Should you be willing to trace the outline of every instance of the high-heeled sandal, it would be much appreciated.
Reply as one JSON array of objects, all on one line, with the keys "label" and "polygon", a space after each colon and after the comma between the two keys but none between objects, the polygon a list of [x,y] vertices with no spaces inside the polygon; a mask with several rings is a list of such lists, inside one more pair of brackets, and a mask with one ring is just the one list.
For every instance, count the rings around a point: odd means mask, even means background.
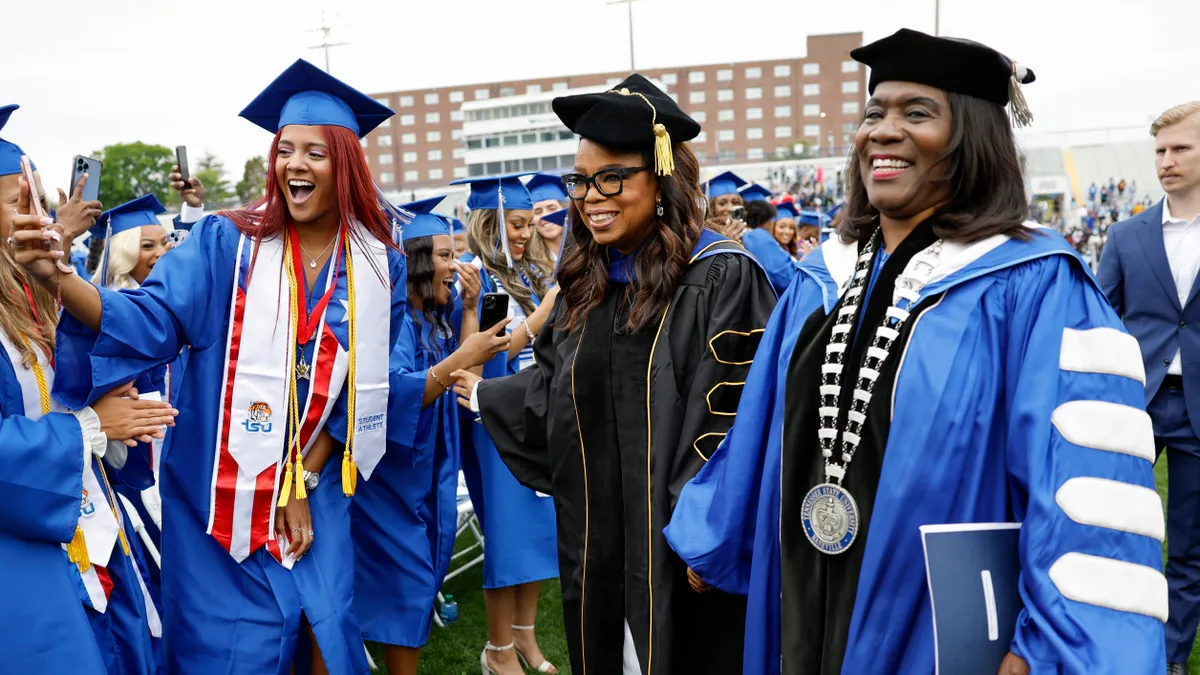
[{"label": "high-heeled sandal", "polygon": [[[514,647],[519,661],[524,668],[548,675],[554,675],[558,672],[556,666],[544,658],[541,664],[535,668],[530,664],[527,658],[519,648],[515,648],[515,640]],[[510,627],[514,630],[533,631],[536,626],[523,626],[513,625]]]},{"label": "high-heeled sandal", "polygon": [[515,642],[510,642],[508,646],[499,647],[492,645],[490,641],[485,644],[485,648],[481,654],[481,675],[498,675],[488,664],[487,657],[488,651],[503,652],[515,649]]}]

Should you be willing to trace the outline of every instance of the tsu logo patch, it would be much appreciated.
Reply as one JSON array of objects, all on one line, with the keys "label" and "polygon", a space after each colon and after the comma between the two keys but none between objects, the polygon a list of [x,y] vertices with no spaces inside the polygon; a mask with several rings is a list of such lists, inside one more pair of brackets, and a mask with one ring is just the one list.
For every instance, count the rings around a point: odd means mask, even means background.
[{"label": "tsu logo patch", "polygon": [[270,433],[273,426],[271,422],[272,411],[268,404],[259,400],[250,404],[247,412],[247,416],[242,425],[248,433]]},{"label": "tsu logo patch", "polygon": [[82,517],[90,516],[96,512],[96,506],[90,498],[87,490],[83,488],[82,493],[81,506],[80,513]]}]

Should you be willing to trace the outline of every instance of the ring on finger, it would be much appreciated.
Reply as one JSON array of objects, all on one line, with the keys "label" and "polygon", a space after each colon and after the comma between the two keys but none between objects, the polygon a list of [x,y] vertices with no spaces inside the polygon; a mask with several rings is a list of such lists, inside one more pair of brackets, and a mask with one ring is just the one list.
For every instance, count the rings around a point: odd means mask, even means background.
[{"label": "ring on finger", "polygon": [[311,537],[315,536],[315,534],[313,530],[309,530],[308,532],[308,536]]},{"label": "ring on finger", "polygon": [[299,528],[294,528],[292,531],[297,534],[301,533],[303,529]]},{"label": "ring on finger", "polygon": [[10,247],[14,249],[19,249],[24,248],[24,243],[16,240],[11,236],[7,237],[7,242]]}]

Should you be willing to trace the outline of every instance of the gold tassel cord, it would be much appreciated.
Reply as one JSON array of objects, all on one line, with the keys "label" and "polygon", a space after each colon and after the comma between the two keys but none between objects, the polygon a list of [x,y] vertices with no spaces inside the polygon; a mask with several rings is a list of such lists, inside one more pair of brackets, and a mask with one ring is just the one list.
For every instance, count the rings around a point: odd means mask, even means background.
[{"label": "gold tassel cord", "polygon": [[351,250],[351,239],[347,230],[345,241],[345,256],[348,305],[347,319],[348,327],[348,363],[346,387],[347,391],[347,437],[342,463],[342,483],[344,495],[350,497],[355,494],[357,482],[357,468],[353,458],[353,444],[356,431],[356,387],[357,383],[356,372],[356,305],[355,282]]},{"label": "gold tassel cord", "polygon": [[131,553],[130,546],[124,528],[123,520],[118,509],[116,497],[105,471],[101,465],[99,472],[103,481],[108,501],[118,525],[118,538],[121,543],[123,552],[126,557],[130,557]]},{"label": "gold tassel cord", "polygon": [[87,551],[83,530],[77,524],[72,540],[68,544],[66,549],[69,561],[77,566],[80,572],[87,572],[91,566]]},{"label": "gold tassel cord", "polygon": [[1033,115],[1025,98],[1021,86],[1023,76],[1022,72],[1018,72],[1019,66],[1014,62],[1012,66],[1012,73],[1009,81],[1010,119],[1014,127],[1021,128],[1031,126],[1033,119]]},{"label": "gold tassel cord", "polygon": [[657,110],[645,95],[624,88],[617,90],[610,90],[610,92],[625,96],[636,96],[640,98],[650,107],[652,114],[651,125],[654,135],[655,172],[659,176],[669,176],[673,174],[674,164],[671,139],[665,125],[657,122]]},{"label": "gold tassel cord", "polygon": [[[288,432],[286,436],[287,442],[284,459],[285,469],[284,481],[277,504],[278,509],[288,506],[292,490],[295,481],[295,495],[298,500],[307,499],[307,493],[303,478],[302,454],[299,445],[300,427],[299,420],[298,387],[295,364],[296,352],[299,348],[295,339],[298,334],[298,326],[295,334],[291,336],[290,351],[288,362],[288,375],[290,382],[288,401]],[[300,315],[298,285],[293,258],[295,252],[290,243],[290,237],[285,237],[284,264],[288,280],[290,296],[289,305],[291,316],[290,324],[297,326]]]}]

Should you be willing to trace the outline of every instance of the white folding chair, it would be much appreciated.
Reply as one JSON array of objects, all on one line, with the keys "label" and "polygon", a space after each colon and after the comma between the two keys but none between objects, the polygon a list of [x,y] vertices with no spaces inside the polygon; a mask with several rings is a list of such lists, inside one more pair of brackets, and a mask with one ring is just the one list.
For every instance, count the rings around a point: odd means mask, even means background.
[{"label": "white folding chair", "polygon": [[[448,572],[444,581],[448,581],[483,562],[485,541],[461,471],[457,491],[457,521],[456,540],[467,532],[474,538],[474,543],[452,555],[451,562],[452,571]],[[435,624],[440,627],[444,627],[438,610],[445,601],[443,594],[439,592],[436,599],[434,617]],[[455,563],[465,558],[469,559],[455,567]]]}]

